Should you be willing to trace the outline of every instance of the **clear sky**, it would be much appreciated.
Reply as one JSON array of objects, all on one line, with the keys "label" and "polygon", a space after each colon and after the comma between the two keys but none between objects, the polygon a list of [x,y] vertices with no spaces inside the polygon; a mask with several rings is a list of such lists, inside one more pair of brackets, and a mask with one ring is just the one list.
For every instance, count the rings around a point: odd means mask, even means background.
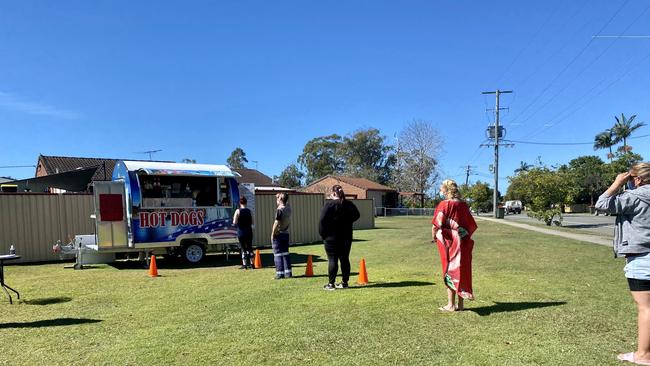
[{"label": "clear sky", "polygon": [[[585,145],[534,145],[521,143],[502,149],[500,176],[504,179],[523,162],[534,163],[539,155],[545,164],[565,163],[579,155],[596,154],[605,159],[605,152],[594,152],[591,143],[595,135],[614,124],[614,114],[638,115],[637,120],[650,123],[650,38],[591,38],[595,35],[650,35],[650,3],[642,0],[518,1],[115,1],[23,1],[0,2],[0,111],[1,143],[0,166],[35,165],[38,155],[146,159],[142,151],[161,149],[153,158],[178,161],[188,157],[202,163],[224,163],[232,150],[240,145],[261,171],[272,177],[296,159],[309,139],[334,133],[345,135],[361,128],[378,127],[389,141],[412,119],[428,120],[439,129],[445,143],[441,157],[441,176],[464,181],[464,166],[472,165],[471,181],[493,181],[489,170],[494,150],[478,146],[485,141],[485,128],[493,121],[494,95],[482,96],[481,91],[511,89],[515,93],[501,96],[502,124],[507,128],[507,138],[515,141],[590,143]],[[650,158],[650,138],[642,137],[628,141],[646,160]],[[22,178],[34,176],[34,168],[2,169],[0,175]],[[637,136],[650,134],[650,126],[636,132]]]}]

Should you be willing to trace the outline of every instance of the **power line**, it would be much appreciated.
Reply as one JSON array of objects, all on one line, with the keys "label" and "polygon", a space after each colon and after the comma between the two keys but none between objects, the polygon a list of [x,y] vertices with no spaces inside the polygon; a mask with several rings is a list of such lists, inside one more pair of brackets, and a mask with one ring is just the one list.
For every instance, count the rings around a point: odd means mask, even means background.
[{"label": "power line", "polygon": [[[544,145],[560,146],[564,145],[568,146],[579,145],[593,145],[595,142],[545,142],[525,141],[505,139],[501,141],[523,144]],[[629,137],[627,139],[636,139],[648,137],[650,136],[650,133],[645,135]]]},{"label": "power line", "polygon": [[[585,67],[581,68],[577,75],[575,76],[550,98],[539,108],[520,123],[524,123],[529,120],[537,113],[545,108],[549,104],[565,90],[581,75],[601,58],[615,43],[616,39],[614,41],[610,42],[608,46],[601,52]],[[650,7],[650,4],[624,29],[623,33],[626,33],[645,13]]]},{"label": "power line", "polygon": [[561,6],[559,6],[554,9],[546,19],[540,26],[536,31],[532,37],[531,37],[529,42],[521,49],[511,62],[497,79],[495,83],[497,85],[510,70],[511,68],[516,62],[530,46],[537,37],[550,21],[554,16],[557,12]]},{"label": "power line", "polygon": [[[602,80],[576,100],[574,103],[569,105],[560,112],[550,119],[548,124],[540,129],[531,134],[526,135],[526,138],[534,137],[565,120],[588,105],[592,100],[611,88],[611,87],[633,71],[650,57],[650,53],[649,53],[640,59],[630,67],[628,67],[625,71],[615,78],[606,86],[587,100],[581,105],[576,107],[577,102],[586,97],[608,78],[606,77],[602,79]],[[570,112],[561,118],[559,118],[561,115],[570,110]],[[633,60],[629,60],[628,65],[632,64]],[[559,119],[557,121],[553,122],[555,119]]]},{"label": "power line", "polygon": [[[591,45],[595,38],[592,37],[582,49],[571,60],[548,84],[519,114],[518,116],[513,119],[513,122],[521,116],[533,105],[543,96],[546,92],[574,63],[587,49]],[[627,4],[630,0],[626,0],[618,9],[600,29],[596,35],[600,35],[600,34],[612,21],[620,12]]]}]

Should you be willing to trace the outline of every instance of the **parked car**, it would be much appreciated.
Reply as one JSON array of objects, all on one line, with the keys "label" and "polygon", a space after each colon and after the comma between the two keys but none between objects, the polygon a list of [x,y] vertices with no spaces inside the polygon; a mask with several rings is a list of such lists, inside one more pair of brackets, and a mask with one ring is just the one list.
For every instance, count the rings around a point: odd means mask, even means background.
[{"label": "parked car", "polygon": [[517,200],[513,200],[509,201],[505,201],[505,207],[506,213],[511,214],[511,213],[520,214],[522,210],[522,205],[521,201]]}]

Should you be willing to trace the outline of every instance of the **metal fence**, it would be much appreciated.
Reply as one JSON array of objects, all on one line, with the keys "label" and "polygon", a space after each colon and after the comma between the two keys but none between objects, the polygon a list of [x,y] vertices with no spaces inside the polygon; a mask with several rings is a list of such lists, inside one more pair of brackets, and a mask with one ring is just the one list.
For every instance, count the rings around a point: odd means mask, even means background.
[{"label": "metal fence", "polygon": [[433,216],[435,209],[433,208],[397,208],[375,207],[375,215],[378,216]]},{"label": "metal fence", "polygon": [[21,259],[13,262],[57,261],[60,257],[52,252],[52,246],[58,240],[65,241],[77,234],[94,233],[94,221],[89,217],[93,211],[92,194],[53,194],[31,193],[5,193],[0,195],[0,253],[8,253],[10,246],[15,245],[17,254],[21,255]]},{"label": "metal fence", "polygon": [[[94,234],[94,221],[90,217],[94,210],[92,194],[8,193],[0,194],[0,254],[8,253],[11,245],[15,246],[17,254],[21,255],[21,259],[11,263],[47,261],[57,261],[60,257],[52,252],[52,245],[60,240],[66,244],[76,234]],[[289,201],[292,207],[292,220],[290,228],[290,243],[307,243],[319,241],[318,226],[320,213],[325,197],[321,194],[291,194]],[[258,246],[270,246],[271,231],[276,211],[275,194],[256,194],[254,244]],[[353,200],[361,214],[361,218],[354,225],[355,229],[374,229],[373,200]]]}]

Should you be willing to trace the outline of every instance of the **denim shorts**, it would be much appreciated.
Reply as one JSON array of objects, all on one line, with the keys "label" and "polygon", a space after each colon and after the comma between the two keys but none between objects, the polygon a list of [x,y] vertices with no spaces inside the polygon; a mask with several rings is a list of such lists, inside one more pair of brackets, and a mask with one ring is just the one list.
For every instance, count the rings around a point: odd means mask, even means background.
[{"label": "denim shorts", "polygon": [[632,255],[628,255],[626,258],[627,263],[624,269],[626,278],[629,278],[641,280],[650,280],[650,253],[643,253],[645,254]]}]

